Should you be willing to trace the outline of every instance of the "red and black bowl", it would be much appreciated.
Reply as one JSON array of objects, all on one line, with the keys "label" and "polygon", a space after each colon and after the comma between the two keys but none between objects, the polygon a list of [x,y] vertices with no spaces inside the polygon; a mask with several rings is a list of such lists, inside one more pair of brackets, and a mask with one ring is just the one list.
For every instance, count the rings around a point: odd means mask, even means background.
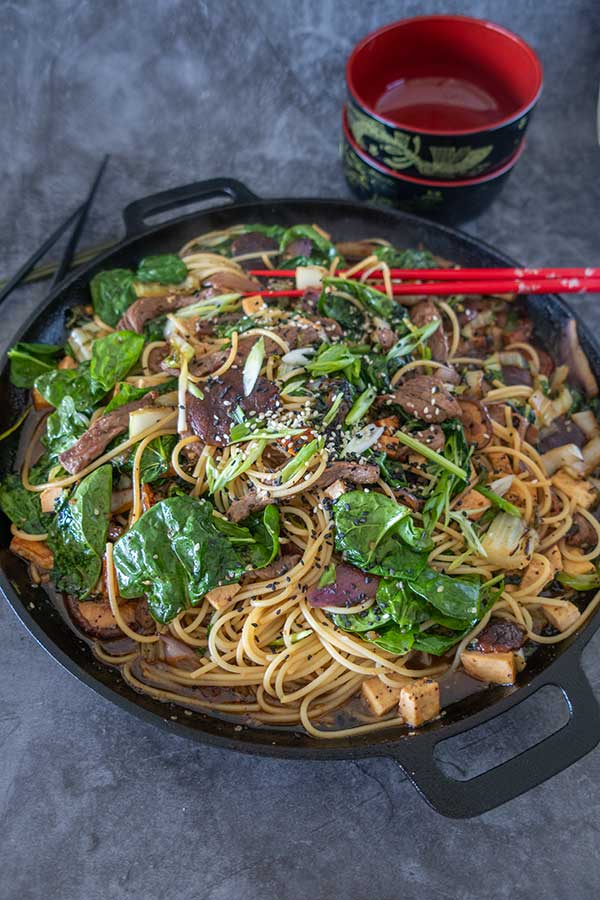
[{"label": "red and black bowl", "polygon": [[398,173],[371,157],[360,148],[350,131],[346,109],[343,118],[343,139],[341,152],[345,178],[352,191],[359,199],[374,205],[391,207],[421,214],[429,218],[455,224],[476,216],[492,203],[504,186],[512,170],[525,149],[525,142],[521,143],[511,157],[501,166],[477,177],[458,180],[442,180],[426,179]]},{"label": "red and black bowl", "polygon": [[348,120],[352,136],[360,148],[380,163],[405,175],[435,180],[449,180],[475,177],[499,168],[509,161],[521,145],[534,108],[542,92],[543,72],[541,63],[535,52],[524,40],[502,27],[486,21],[462,16],[428,16],[400,20],[371,33],[356,46],[346,64],[346,78],[349,95]]}]

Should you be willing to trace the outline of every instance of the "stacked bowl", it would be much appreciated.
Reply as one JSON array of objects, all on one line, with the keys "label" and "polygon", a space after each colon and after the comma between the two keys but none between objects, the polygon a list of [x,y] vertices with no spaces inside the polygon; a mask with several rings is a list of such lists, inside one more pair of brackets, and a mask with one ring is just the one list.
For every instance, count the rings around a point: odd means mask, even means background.
[{"label": "stacked bowl", "polygon": [[455,223],[477,214],[497,196],[525,148],[524,135],[542,90],[543,76],[541,62],[531,47],[518,36],[490,22],[461,16],[429,16],[400,20],[370,34],[355,47],[345,68],[349,99],[344,109],[342,157],[346,179],[354,193],[367,202],[406,209]]}]

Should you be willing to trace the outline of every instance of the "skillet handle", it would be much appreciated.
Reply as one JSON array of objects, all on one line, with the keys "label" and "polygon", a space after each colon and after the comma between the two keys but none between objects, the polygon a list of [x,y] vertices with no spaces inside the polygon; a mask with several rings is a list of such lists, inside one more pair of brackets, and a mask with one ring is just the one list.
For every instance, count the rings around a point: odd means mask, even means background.
[{"label": "skillet handle", "polygon": [[123,211],[127,237],[138,235],[146,231],[150,226],[145,222],[148,216],[169,210],[173,210],[191,203],[225,196],[235,203],[257,202],[260,198],[238,180],[229,178],[215,178],[201,181],[160,192],[140,199],[128,205]]},{"label": "skillet handle", "polygon": [[407,738],[397,745],[397,754],[393,754],[407,775],[427,802],[440,814],[453,818],[467,818],[479,815],[521,795],[570,766],[594,748],[600,741],[600,708],[588,681],[578,662],[570,659],[571,666],[562,666],[560,678],[548,672],[549,677],[539,687],[549,684],[560,688],[568,706],[569,718],[564,726],[535,745],[503,763],[466,781],[460,781],[444,774],[436,763],[434,756],[435,747],[444,737],[443,732],[430,736],[429,744]]}]

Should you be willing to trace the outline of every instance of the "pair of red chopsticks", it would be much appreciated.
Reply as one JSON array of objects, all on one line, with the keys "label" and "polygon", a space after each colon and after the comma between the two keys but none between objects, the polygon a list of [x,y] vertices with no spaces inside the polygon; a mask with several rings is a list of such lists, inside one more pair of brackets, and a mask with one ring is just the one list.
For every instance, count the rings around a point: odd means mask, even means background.
[{"label": "pair of red chopsticks", "polygon": [[[416,278],[421,283],[392,283],[393,295],[425,295],[449,296],[457,294],[476,295],[492,295],[513,293],[522,294],[541,294],[554,292],[567,293],[600,293],[600,268],[469,268],[405,269],[390,269],[391,280],[400,279],[404,282]],[[285,270],[255,269],[248,273],[256,277],[285,278],[295,278],[296,270]],[[303,290],[291,289],[287,290],[261,290],[255,293],[270,297],[294,297],[303,295]],[[367,283],[374,288],[385,290],[383,282],[369,279]],[[356,279],[361,274],[354,272],[351,277]],[[344,277],[344,272],[338,272],[338,277]]]}]

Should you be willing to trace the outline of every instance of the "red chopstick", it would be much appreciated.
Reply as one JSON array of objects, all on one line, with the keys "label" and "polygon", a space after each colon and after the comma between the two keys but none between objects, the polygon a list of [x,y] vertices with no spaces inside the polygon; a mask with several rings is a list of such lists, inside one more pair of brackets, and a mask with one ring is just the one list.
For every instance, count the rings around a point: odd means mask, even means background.
[{"label": "red chopstick", "polygon": [[[457,268],[417,269],[390,269],[390,277],[403,280],[414,279],[425,281],[462,281],[509,280],[514,279],[525,280],[556,279],[589,279],[600,278],[600,267],[535,268],[516,268]],[[294,278],[296,274],[296,269],[283,270],[255,269],[248,274],[258,277],[271,277]],[[354,273],[350,278],[359,278],[360,271]],[[345,273],[341,271],[337,275],[345,278]],[[382,277],[376,270],[377,274],[373,273],[373,277]]]},{"label": "red chopstick", "polygon": [[[566,293],[600,293],[600,277],[592,278],[565,278],[549,277],[536,280],[525,280],[518,278],[500,280],[464,281],[392,284],[392,293],[396,296],[450,296],[458,294],[469,295],[526,294],[541,294],[557,292]],[[285,290],[261,290],[245,293],[249,296],[259,295],[266,297],[302,297],[306,291],[299,289],[287,289]],[[372,287],[385,292],[385,285],[381,283],[369,284]]]}]

